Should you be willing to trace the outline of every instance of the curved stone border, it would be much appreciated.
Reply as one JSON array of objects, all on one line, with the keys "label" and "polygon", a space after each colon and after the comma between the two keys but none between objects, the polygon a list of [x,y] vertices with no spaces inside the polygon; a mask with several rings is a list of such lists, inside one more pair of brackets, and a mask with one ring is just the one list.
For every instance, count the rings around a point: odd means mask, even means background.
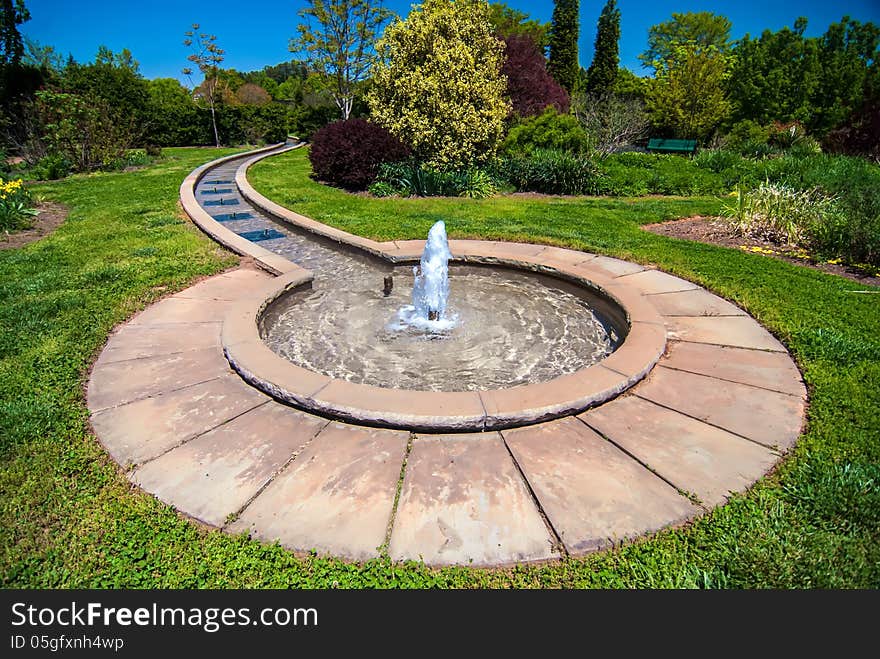
[{"label": "curved stone border", "polygon": [[[252,257],[259,266],[274,275],[280,275],[297,269],[304,270],[288,260],[234,233],[212,218],[196,200],[195,191],[197,185],[210,171],[223,164],[241,158],[244,154],[239,153],[217,159],[200,166],[188,175],[181,184],[179,193],[182,208],[196,225],[213,239],[237,254]],[[262,154],[262,157],[278,154],[301,147],[302,143],[289,145],[284,142],[251,151],[252,154]]]},{"label": "curved stone border", "polygon": [[[277,399],[309,411],[351,422],[417,431],[483,431],[539,422],[578,412],[615,397],[643,378],[657,362],[665,347],[666,337],[661,317],[633,287],[610,279],[607,272],[586,263],[593,255],[557,248],[495,242],[454,240],[449,243],[455,262],[499,265],[544,273],[579,285],[618,304],[626,314],[628,331],[622,345],[601,363],[546,382],[481,392],[442,392],[390,389],[330,378],[295,365],[267,348],[259,333],[261,315],[268,305],[287,291],[310,280],[305,272],[277,265],[281,257],[275,259],[273,271],[294,274],[281,277],[275,286],[266,286],[264,301],[243,301],[231,308],[224,322],[222,343],[225,355],[235,370],[248,382]],[[254,162],[287,149],[272,148],[257,153],[242,163],[234,179],[241,195],[255,207],[292,225],[338,243],[396,263],[418,260],[424,247],[424,241],[380,243],[335,229],[282,207],[256,192],[245,177],[248,169]],[[185,207],[195,202],[194,186],[209,168],[192,177],[190,197],[184,200]],[[201,221],[212,229],[212,237],[229,231],[212,220],[208,223]],[[225,239],[245,252],[247,246],[237,246],[240,236]],[[250,255],[265,251],[254,245]]]},{"label": "curved stone border", "polygon": [[[610,290],[624,283],[659,313],[668,334],[667,350],[646,378],[621,396],[580,414],[519,428],[451,435],[419,434],[333,422],[279,403],[242,380],[229,366],[220,341],[231,308],[257,308],[273,295],[308,281],[309,272],[294,268],[278,278],[247,266],[213,277],[160,301],[113,330],[90,375],[87,398],[96,437],[133,483],[201,523],[235,533],[243,532],[302,554],[311,551],[361,561],[387,551],[393,560],[420,560],[430,565],[491,566],[580,555],[685,522],[725,502],[730,493],[743,491],[767,472],[796,441],[804,421],[806,393],[800,374],[784,347],[740,308],[683,279],[624,261],[541,246],[505,245],[506,255],[551,267],[587,265],[607,278]],[[382,248],[418,256],[419,243],[384,243]],[[487,243],[458,242],[457,251],[484,254]]]},{"label": "curved stone border", "polygon": [[[352,422],[418,431],[483,431],[539,422],[582,411],[616,396],[643,378],[659,359],[665,348],[666,336],[661,316],[630,286],[615,283],[590,268],[559,265],[551,271],[612,299],[626,311],[629,331],[621,347],[600,363],[548,381],[505,389],[474,392],[439,392],[391,389],[334,379],[297,366],[273,352],[261,338],[258,327],[262,313],[273,301],[304,281],[301,276],[283,276],[260,291],[264,299],[243,300],[231,307],[224,320],[222,338],[224,352],[231,365],[245,380],[276,398],[306,410]],[[503,247],[502,242],[483,247],[486,258]]]}]

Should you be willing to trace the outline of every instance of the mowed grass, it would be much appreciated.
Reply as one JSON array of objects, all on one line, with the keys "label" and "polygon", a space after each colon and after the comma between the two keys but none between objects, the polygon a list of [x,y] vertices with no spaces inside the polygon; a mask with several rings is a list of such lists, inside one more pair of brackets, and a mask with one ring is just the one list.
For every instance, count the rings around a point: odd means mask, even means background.
[{"label": "mowed grass", "polygon": [[689,526],[607,552],[547,565],[491,570],[468,568],[430,569],[417,564],[396,565],[384,558],[357,565],[314,556],[299,559],[281,548],[202,529],[130,485],[90,432],[83,391],[88,369],[112,327],[159,296],[186,286],[190,281],[236,263],[182,219],[177,208],[177,188],[188,171],[225,151],[181,148],[167,151],[166,161],[139,172],[78,177],[39,187],[35,192],[68,205],[71,217],[55,234],[24,249],[0,252],[0,583],[6,587],[704,587],[878,587],[880,573],[880,298],[856,283],[764,257],[665,238],[641,231],[639,224],[676,217],[717,212],[722,201],[714,198],[617,200],[510,197],[478,201],[452,199],[378,200],[351,195],[310,182],[303,150],[265,161],[252,169],[251,180],[266,195],[305,214],[347,230],[380,239],[423,237],[434,220],[445,219],[451,236],[500,238],[560,244],[652,264],[705,285],[745,307],[791,348],[810,388],[809,426],[796,449],[770,478]]}]

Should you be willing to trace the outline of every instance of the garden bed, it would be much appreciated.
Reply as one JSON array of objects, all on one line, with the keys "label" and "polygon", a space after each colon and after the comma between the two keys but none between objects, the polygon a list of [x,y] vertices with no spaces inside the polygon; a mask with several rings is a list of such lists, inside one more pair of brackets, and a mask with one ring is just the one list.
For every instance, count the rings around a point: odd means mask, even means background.
[{"label": "garden bed", "polygon": [[801,248],[790,245],[781,245],[751,236],[739,235],[732,230],[729,225],[719,218],[711,217],[695,216],[645,225],[642,228],[658,235],[694,241],[712,245],[740,249],[746,252],[766,255],[792,263],[843,277],[870,286],[880,286],[880,276],[873,275],[857,268],[832,260],[822,260],[809,255]]},{"label": "garden bed", "polygon": [[66,219],[68,212],[66,207],[60,204],[51,202],[40,202],[34,206],[38,212],[31,227],[17,231],[0,235],[0,249],[11,249],[18,248],[39,240],[55,231]]}]

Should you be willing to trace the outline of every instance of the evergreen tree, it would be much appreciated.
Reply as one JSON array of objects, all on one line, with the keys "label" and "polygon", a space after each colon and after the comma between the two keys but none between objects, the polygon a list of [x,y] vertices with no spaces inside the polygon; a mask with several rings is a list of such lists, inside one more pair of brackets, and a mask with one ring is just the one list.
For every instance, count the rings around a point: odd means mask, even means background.
[{"label": "evergreen tree", "polygon": [[19,65],[24,54],[24,47],[22,38],[17,26],[30,19],[30,15],[24,4],[24,0],[1,0],[0,5],[0,63]]},{"label": "evergreen tree", "polygon": [[598,20],[597,33],[593,61],[587,72],[586,91],[594,95],[602,95],[613,92],[617,76],[619,63],[620,11],[616,6],[616,0],[607,0]]},{"label": "evergreen tree", "polygon": [[548,69],[556,81],[569,92],[574,91],[577,86],[579,75],[578,50],[579,16],[579,0],[555,0],[550,37],[550,56]]}]

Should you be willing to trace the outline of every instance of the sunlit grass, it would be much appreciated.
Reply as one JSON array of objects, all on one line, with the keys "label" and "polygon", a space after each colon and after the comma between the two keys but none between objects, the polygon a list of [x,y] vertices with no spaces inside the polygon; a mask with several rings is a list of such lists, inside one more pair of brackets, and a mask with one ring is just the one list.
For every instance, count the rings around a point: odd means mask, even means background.
[{"label": "sunlit grass", "polygon": [[178,185],[193,167],[227,152],[210,149],[166,150],[168,160],[135,173],[89,175],[42,186],[36,191],[71,208],[69,220],[55,234],[25,248],[0,253],[0,574],[5,587],[533,587],[875,587],[880,585],[880,505],[876,494],[880,453],[880,319],[876,296],[851,293],[863,285],[758,255],[661,237],[641,230],[639,224],[678,216],[719,212],[720,199],[569,199],[514,196],[478,201],[453,199],[377,200],[351,195],[310,182],[303,152],[270,159],[257,166],[250,178],[263,193],[299,211],[349,231],[381,239],[423,237],[433,221],[444,218],[452,236],[501,238],[561,244],[653,264],[709,287],[745,307],[790,347],[804,372],[810,391],[809,427],[796,449],[775,475],[690,526],[608,552],[554,564],[498,570],[459,568],[433,570],[416,564],[394,565],[382,558],[359,565],[315,557],[300,560],[281,548],[199,529],[150,496],[132,488],[90,433],[83,391],[88,369],[112,327],[161,295],[236,262],[183,220],[177,208]]}]

